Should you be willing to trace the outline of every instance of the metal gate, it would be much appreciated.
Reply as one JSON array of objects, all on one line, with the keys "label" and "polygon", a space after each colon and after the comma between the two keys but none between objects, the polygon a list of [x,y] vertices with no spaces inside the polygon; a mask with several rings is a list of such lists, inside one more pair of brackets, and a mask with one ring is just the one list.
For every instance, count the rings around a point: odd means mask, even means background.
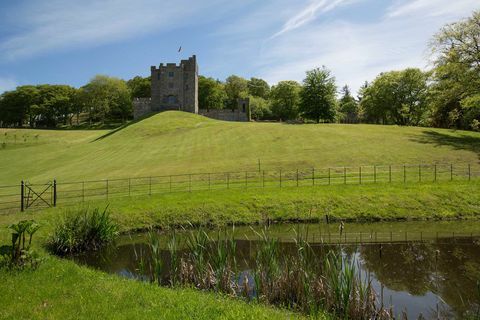
[{"label": "metal gate", "polygon": [[46,208],[56,206],[56,182],[55,180],[52,182],[48,182],[44,184],[30,184],[32,183],[22,181],[21,186],[21,211],[31,208]]}]

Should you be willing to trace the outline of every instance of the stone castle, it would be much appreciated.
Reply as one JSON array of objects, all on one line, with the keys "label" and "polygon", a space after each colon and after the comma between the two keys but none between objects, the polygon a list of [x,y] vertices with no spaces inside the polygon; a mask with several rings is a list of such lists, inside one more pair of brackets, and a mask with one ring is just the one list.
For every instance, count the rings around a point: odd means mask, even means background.
[{"label": "stone castle", "polygon": [[180,64],[170,63],[165,64],[161,63],[159,67],[151,66],[151,98],[138,98],[133,100],[134,110],[134,120],[152,113],[170,110],[176,110],[199,114],[212,118],[229,121],[250,121],[249,99],[239,99],[237,102],[237,107],[233,109],[212,109],[208,110],[199,108],[198,95],[198,66],[196,56],[194,55],[187,60],[181,60]]}]

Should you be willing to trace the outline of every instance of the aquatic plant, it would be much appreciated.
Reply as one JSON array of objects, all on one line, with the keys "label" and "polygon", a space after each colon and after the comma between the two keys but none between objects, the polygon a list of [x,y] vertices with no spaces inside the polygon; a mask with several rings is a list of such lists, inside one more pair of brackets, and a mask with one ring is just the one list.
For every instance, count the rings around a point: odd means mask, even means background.
[{"label": "aquatic plant", "polygon": [[[34,269],[38,266],[41,260],[38,254],[31,247],[33,236],[38,230],[41,227],[33,220],[23,220],[17,223],[9,225],[8,228],[12,230],[11,239],[11,245],[0,246],[0,267],[5,266],[11,268],[22,269],[28,267]],[[28,243],[26,240],[28,235]]]},{"label": "aquatic plant", "polygon": [[115,239],[118,235],[118,226],[112,219],[107,211],[107,206],[102,212],[97,207],[92,210],[85,208],[76,209],[76,211],[67,211],[63,219],[56,225],[53,233],[47,242],[47,247],[54,253],[60,255],[73,254],[88,250],[96,250]]}]

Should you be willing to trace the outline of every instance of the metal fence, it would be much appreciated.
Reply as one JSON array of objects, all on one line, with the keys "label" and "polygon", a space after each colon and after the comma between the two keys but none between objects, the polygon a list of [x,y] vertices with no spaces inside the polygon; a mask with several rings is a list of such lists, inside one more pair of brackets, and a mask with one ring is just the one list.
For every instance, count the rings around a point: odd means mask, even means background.
[{"label": "metal fence", "polygon": [[52,181],[42,184],[33,184],[23,181],[18,185],[0,186],[0,212],[13,212],[94,200],[106,200],[117,197],[148,195],[182,192],[188,192],[227,189],[274,188],[332,185],[342,185],[381,183],[404,183],[461,180],[471,180],[480,177],[480,166],[467,164],[421,164],[419,165],[379,165],[352,167],[346,167],[314,168],[267,170],[187,174],[95,180],[71,182]]}]

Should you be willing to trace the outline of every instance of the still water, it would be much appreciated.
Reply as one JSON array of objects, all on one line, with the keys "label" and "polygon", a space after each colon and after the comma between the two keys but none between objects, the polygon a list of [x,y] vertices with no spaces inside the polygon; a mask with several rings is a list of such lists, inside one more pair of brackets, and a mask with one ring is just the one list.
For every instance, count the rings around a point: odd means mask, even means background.
[{"label": "still water", "polygon": [[[269,226],[269,233],[281,241],[280,249],[287,255],[295,249],[294,240],[296,232],[306,236],[314,251],[320,255],[331,249],[355,260],[360,272],[370,279],[377,295],[378,302],[386,306],[393,306],[395,314],[407,313],[409,319],[417,319],[421,313],[426,319],[438,319],[463,318],[468,314],[474,314],[478,311],[480,299],[480,289],[478,285],[480,278],[480,221],[460,221],[456,222],[411,222],[347,224],[341,227],[338,223],[302,224],[282,224]],[[88,253],[75,257],[76,261],[107,272],[133,278],[140,278],[138,255],[147,251],[146,234],[136,234],[121,237],[116,244],[100,251]],[[234,233],[231,228],[207,231],[214,240],[232,236],[232,231],[237,245],[237,259],[242,270],[249,270],[255,262],[255,251],[259,236],[255,233],[265,228],[260,226],[252,227],[236,227]],[[168,235],[161,235],[164,248],[162,255],[165,278],[168,274],[169,256],[166,246]],[[181,246],[183,237],[190,231],[179,231],[177,235],[180,245],[180,251],[185,252],[186,248]]]}]

